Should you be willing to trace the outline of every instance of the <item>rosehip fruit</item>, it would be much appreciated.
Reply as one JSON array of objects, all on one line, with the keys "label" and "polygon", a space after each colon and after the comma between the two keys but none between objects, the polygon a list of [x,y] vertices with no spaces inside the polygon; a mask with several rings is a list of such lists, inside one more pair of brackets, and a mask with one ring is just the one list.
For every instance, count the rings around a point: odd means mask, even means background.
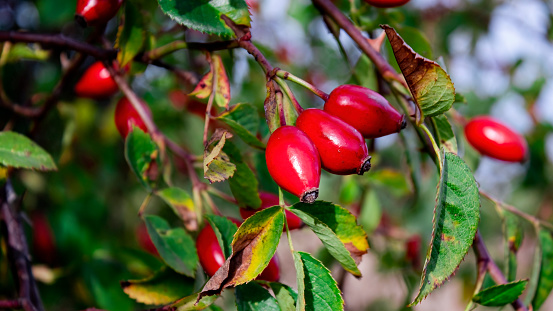
[{"label": "rosehip fruit", "polygon": [[98,24],[105,23],[115,16],[121,5],[124,0],[78,0],[76,9],[75,18],[79,24],[84,27]]},{"label": "rosehip fruit", "polygon": [[57,260],[57,250],[53,232],[47,217],[42,212],[36,211],[31,214],[31,221],[33,225],[32,242],[33,256],[39,261],[47,264],[51,266],[56,264]]},{"label": "rosehip fruit", "polygon": [[266,151],[266,161],[269,173],[276,183],[285,190],[299,197],[301,202],[313,203],[318,196],[318,190],[321,172],[321,164],[319,154],[314,144],[304,132],[293,126],[282,126],[273,132],[268,141]]},{"label": "rosehip fruit", "polygon": [[308,136],[314,144],[319,152],[323,169],[334,174],[344,175],[356,173],[360,175],[369,170],[371,166],[367,146],[361,134],[353,127],[338,118],[318,109],[305,109],[299,116],[296,122],[296,126]]},{"label": "rosehip fruit", "polygon": [[[210,277],[214,275],[219,268],[224,264],[225,260],[223,253],[216,236],[212,228],[209,224],[207,224],[200,232],[196,241],[197,251],[200,263],[204,270]],[[257,279],[273,282],[278,281],[280,275],[279,272],[279,267],[276,254],[270,261],[268,265],[263,272],[259,275]],[[230,218],[233,222],[240,226],[240,222]]]},{"label": "rosehip fruit", "polygon": [[105,99],[115,94],[118,90],[118,86],[112,78],[110,74],[101,61],[97,61],[86,70],[75,86],[75,92],[77,96],[82,97],[96,99]]},{"label": "rosehip fruit", "polygon": [[514,162],[521,162],[525,160],[528,152],[528,148],[526,140],[520,135],[504,124],[494,118],[487,116],[480,116],[474,118],[466,124],[464,131],[468,142],[477,150],[482,154],[490,157],[505,161]]},{"label": "rosehip fruit", "polygon": [[371,5],[380,8],[389,8],[401,6],[410,1],[408,0],[366,0],[364,1]]},{"label": "rosehip fruit", "polygon": [[376,138],[398,132],[406,126],[405,117],[396,111],[382,95],[370,89],[364,87],[353,85],[341,85],[332,91],[324,106],[324,111],[344,121],[356,129],[366,138]]},{"label": "rosehip fruit", "polygon": [[[139,128],[143,131],[147,133],[148,131],[146,126],[142,119],[129,100],[125,96],[118,101],[115,111],[115,115],[114,118],[116,127],[123,138],[126,138],[129,133],[132,129],[133,125]],[[142,106],[143,106],[149,115],[152,115],[150,110],[145,102],[141,101]]]},{"label": "rosehip fruit", "polygon": [[[240,214],[244,220],[245,219],[253,215],[257,212],[270,207],[279,205],[279,199],[278,195],[271,193],[261,191],[259,194],[261,201],[261,205],[259,209],[254,209],[246,207],[246,208],[240,207]],[[300,228],[303,224],[300,218],[290,211],[286,210],[285,214],[289,229],[292,230]]]},{"label": "rosehip fruit", "polygon": [[136,230],[136,237],[138,242],[142,249],[151,254],[157,256],[159,256],[159,252],[157,250],[148,233],[146,225],[143,223],[137,227]]}]

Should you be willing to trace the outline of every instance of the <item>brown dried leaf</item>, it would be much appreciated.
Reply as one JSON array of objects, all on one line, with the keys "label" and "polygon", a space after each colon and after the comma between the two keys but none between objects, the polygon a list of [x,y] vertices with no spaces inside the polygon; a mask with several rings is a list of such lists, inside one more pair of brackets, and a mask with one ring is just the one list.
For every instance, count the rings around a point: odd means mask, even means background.
[{"label": "brown dried leaf", "polygon": [[438,63],[423,57],[417,53],[409,46],[405,42],[393,28],[387,25],[380,25],[385,31],[391,44],[395,57],[409,88],[417,106],[424,116],[432,116],[439,115],[449,110],[455,100],[455,91],[454,86],[448,74],[442,69]]}]

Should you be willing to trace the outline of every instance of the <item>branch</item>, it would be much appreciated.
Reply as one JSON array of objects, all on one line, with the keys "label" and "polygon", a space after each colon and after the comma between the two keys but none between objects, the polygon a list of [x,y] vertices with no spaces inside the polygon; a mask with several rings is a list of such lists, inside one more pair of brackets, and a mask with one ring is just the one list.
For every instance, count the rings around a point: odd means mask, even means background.
[{"label": "branch", "polygon": [[[5,242],[8,260],[12,268],[13,277],[18,288],[19,299],[17,301],[25,311],[40,311],[44,310],[35,280],[32,273],[30,256],[26,239],[22,226],[21,217],[14,208],[16,197],[9,181],[4,184],[0,190],[0,219],[3,224],[2,229],[2,236]],[[13,303],[16,301],[5,301],[3,303]]]},{"label": "branch", "polygon": [[[489,274],[494,281],[498,284],[504,284],[509,283],[505,277],[502,272],[490,256],[488,251],[483,241],[479,231],[477,232],[472,245],[475,255],[477,259],[478,266],[485,265]],[[516,311],[528,311],[528,309],[519,298],[511,304]]]},{"label": "branch", "polygon": [[99,48],[90,44],[75,40],[64,36],[60,34],[42,34],[22,32],[12,31],[0,31],[0,42],[11,42],[15,43],[19,42],[28,43],[39,43],[44,48],[59,48],[77,51],[94,57],[98,59],[113,59],[117,56],[117,51],[113,49],[109,50]]},{"label": "branch", "polygon": [[372,47],[367,38],[363,36],[360,30],[356,28],[354,24],[329,0],[312,0],[313,4],[317,7],[322,14],[329,16],[354,40],[362,51],[369,57],[385,80],[389,82],[394,81],[398,81],[408,89],[406,81],[398,74],[395,71],[391,65],[385,60],[383,56]]},{"label": "branch", "polygon": [[191,49],[209,51],[225,50],[230,49],[237,48],[239,45],[237,40],[220,41],[212,42],[189,42],[178,40],[146,52],[139,56],[137,58],[145,62],[149,62],[160,58],[181,49]]}]

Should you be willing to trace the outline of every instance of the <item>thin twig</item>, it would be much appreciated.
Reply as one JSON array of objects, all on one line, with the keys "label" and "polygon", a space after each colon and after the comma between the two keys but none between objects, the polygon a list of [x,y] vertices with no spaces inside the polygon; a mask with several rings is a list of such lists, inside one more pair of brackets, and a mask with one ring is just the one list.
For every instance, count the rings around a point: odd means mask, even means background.
[{"label": "thin twig", "polygon": [[239,45],[237,40],[220,41],[212,42],[189,42],[178,40],[167,44],[144,53],[143,55],[136,57],[145,62],[152,61],[163,57],[176,51],[183,49],[190,49],[210,51],[225,50],[237,48]]},{"label": "thin twig", "polygon": [[[488,251],[483,241],[479,231],[477,232],[472,245],[478,263],[485,264],[487,271],[492,279],[498,284],[504,284],[509,283],[505,277],[502,272],[490,256]],[[528,309],[519,298],[514,301],[511,304],[516,311],[528,311]]]},{"label": "thin twig", "polygon": [[28,43],[39,43],[43,48],[48,49],[57,48],[77,51],[94,57],[98,59],[107,60],[116,58],[117,51],[113,49],[102,49],[90,44],[66,37],[60,34],[41,34],[25,32],[11,31],[0,31],[0,42],[11,42],[15,43],[19,42]]},{"label": "thin twig", "polygon": [[28,246],[22,224],[21,217],[15,209],[16,196],[8,180],[0,190],[0,220],[4,223],[2,235],[7,249],[7,254],[8,260],[12,268],[13,277],[18,288],[18,291],[20,307],[27,311],[40,311],[44,310],[35,280],[32,273],[30,256]]},{"label": "thin twig", "polygon": [[407,88],[408,88],[407,84],[404,79],[400,75],[396,73],[392,66],[384,59],[384,57],[373,48],[366,37],[364,37],[360,30],[356,28],[354,24],[329,0],[312,0],[313,4],[320,10],[322,14],[330,16],[338,25],[341,28],[354,40],[362,51],[369,57],[385,80],[390,82],[394,80],[400,82]]}]

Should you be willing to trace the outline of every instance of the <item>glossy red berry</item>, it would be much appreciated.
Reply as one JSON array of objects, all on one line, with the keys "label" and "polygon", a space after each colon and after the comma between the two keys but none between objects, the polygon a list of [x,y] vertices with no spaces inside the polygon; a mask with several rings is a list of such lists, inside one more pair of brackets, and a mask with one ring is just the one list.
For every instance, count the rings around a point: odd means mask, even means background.
[{"label": "glossy red berry", "polygon": [[269,173],[278,185],[287,191],[299,197],[302,202],[313,203],[318,196],[318,189],[320,180],[321,168],[319,153],[313,143],[305,133],[293,126],[282,126],[273,132],[268,141],[266,151],[266,161]]},{"label": "glossy red berry", "polygon": [[[118,102],[115,110],[115,114],[114,118],[116,127],[123,138],[126,138],[128,134],[132,129],[133,125],[141,129],[142,131],[147,132],[147,127],[138,113],[134,108],[134,107],[126,97],[122,97]],[[141,102],[143,106],[149,115],[151,115],[151,112],[148,107],[147,104],[142,101]]]},{"label": "glossy red berry", "polygon": [[[257,212],[264,209],[274,206],[279,205],[279,197],[272,193],[260,191],[259,194],[261,200],[261,204],[260,208],[256,209],[247,208],[240,208],[240,214],[244,220],[245,219],[248,218]],[[285,213],[289,229],[292,230],[300,228],[303,224],[300,218],[290,211],[286,210]]]},{"label": "glossy red berry", "polygon": [[121,5],[124,0],[78,0],[76,10],[75,17],[78,23],[84,27],[98,24],[105,23],[115,16]]},{"label": "glossy red berry", "polygon": [[147,229],[146,225],[142,223],[142,224],[137,227],[136,230],[136,237],[139,244],[142,249],[151,254],[156,256],[160,256],[153,242],[152,241]]},{"label": "glossy red berry", "polygon": [[332,91],[324,106],[324,111],[339,118],[355,128],[366,138],[376,138],[398,132],[406,126],[405,117],[397,112],[382,95],[370,89],[364,87],[353,85],[341,85]]},{"label": "glossy red berry", "polygon": [[464,131],[468,142],[477,150],[482,154],[490,157],[505,161],[514,162],[521,162],[525,160],[528,152],[528,148],[526,140],[519,134],[504,124],[497,120],[488,116],[482,116],[474,118],[466,124]]},{"label": "glossy red berry", "polygon": [[381,8],[389,8],[401,6],[410,1],[408,0],[366,0],[364,1],[373,6]]},{"label": "glossy red berry", "polygon": [[[210,277],[214,275],[219,268],[224,264],[225,260],[223,253],[216,236],[212,228],[209,224],[207,224],[200,232],[196,241],[197,251],[200,263],[205,271]],[[280,276],[279,271],[279,267],[276,254],[270,261],[268,265],[263,272],[259,275],[257,279],[273,282],[278,281]],[[241,223],[233,219],[230,219],[239,226]]]},{"label": "glossy red berry", "polygon": [[320,155],[322,168],[333,174],[345,175],[356,173],[360,175],[369,170],[371,166],[367,146],[361,134],[353,127],[336,117],[331,115],[324,111],[319,109],[305,109],[299,116],[296,122],[296,126],[308,136],[315,145]]},{"label": "glossy red berry", "polygon": [[113,95],[118,91],[118,87],[115,81],[111,77],[108,70],[105,67],[102,62],[98,61],[91,65],[84,73],[75,86],[75,92],[77,96],[95,99],[103,99],[108,98]]}]

